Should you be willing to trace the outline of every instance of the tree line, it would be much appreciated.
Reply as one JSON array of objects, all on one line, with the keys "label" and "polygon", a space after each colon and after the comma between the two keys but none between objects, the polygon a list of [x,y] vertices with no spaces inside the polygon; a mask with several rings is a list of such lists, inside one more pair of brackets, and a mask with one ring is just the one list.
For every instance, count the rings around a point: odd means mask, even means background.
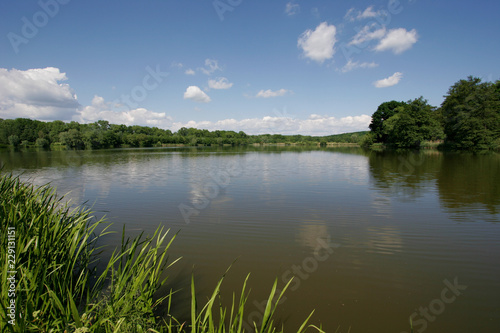
[{"label": "tree line", "polygon": [[161,146],[166,144],[201,145],[209,146],[226,144],[233,145],[242,145],[258,143],[284,143],[305,144],[333,142],[358,143],[367,132],[360,132],[320,137],[297,135],[265,134],[259,135],[248,135],[242,131],[237,132],[221,130],[210,131],[205,129],[189,128],[182,127],[176,132],[166,129],[136,125],[131,126],[111,124],[107,121],[102,120],[84,125],[74,121],[68,123],[58,120],[50,122],[45,122],[24,118],[16,119],[0,119],[0,145],[18,147],[35,147],[47,149],[57,147],[63,147],[71,149],[93,149],[127,147],[146,147]]},{"label": "tree line", "polygon": [[461,80],[451,86],[443,102],[439,108],[429,105],[427,100],[422,97],[405,102],[393,101],[385,102],[380,105],[372,116],[372,120],[369,126],[371,132],[363,138],[362,146],[370,146],[375,143],[379,143],[398,148],[418,148],[430,141],[439,142],[444,146],[456,149],[500,149],[500,81],[493,82],[482,82],[480,78],[470,76],[465,80]]}]

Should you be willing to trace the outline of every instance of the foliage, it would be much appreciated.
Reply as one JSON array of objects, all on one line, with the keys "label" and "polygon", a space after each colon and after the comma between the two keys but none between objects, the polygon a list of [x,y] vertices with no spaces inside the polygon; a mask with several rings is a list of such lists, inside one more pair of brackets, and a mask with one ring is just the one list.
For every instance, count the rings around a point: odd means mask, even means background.
[{"label": "foliage", "polygon": [[42,148],[49,148],[50,145],[48,140],[44,138],[38,138],[37,140],[36,138],[36,143],[35,143],[37,147]]},{"label": "foliage", "polygon": [[360,142],[360,146],[363,147],[367,148],[371,146],[375,143],[375,136],[374,134],[370,132],[371,133],[366,134]]},{"label": "foliage", "polygon": [[461,80],[454,84],[449,90],[441,107],[444,119],[444,131],[447,137],[447,142],[452,144],[459,148],[486,148],[493,147],[495,142],[500,136],[500,80],[495,83],[487,82],[482,83],[481,79],[469,76],[467,80]]},{"label": "foliage", "polygon": [[16,135],[10,135],[8,138],[8,143],[14,147],[15,148],[17,148],[20,144],[21,142],[18,136]]},{"label": "foliage", "polygon": [[364,137],[364,136],[370,132],[367,131],[360,131],[358,132],[346,133],[327,136],[323,137],[325,141],[329,142],[344,143],[360,143]]},{"label": "foliage", "polygon": [[54,147],[65,146],[69,149],[95,149],[125,147],[145,147],[160,146],[169,144],[178,145],[189,145],[196,146],[264,144],[286,143],[301,144],[315,144],[323,142],[358,143],[367,132],[360,132],[340,134],[322,137],[317,137],[298,135],[264,134],[258,135],[248,135],[242,131],[209,131],[205,129],[187,128],[183,127],[173,134],[170,130],[160,129],[156,127],[116,125],[103,120],[88,124],[80,124],[76,122],[65,123],[61,121],[45,122],[22,118],[0,120],[0,144],[18,146],[22,140],[27,142],[26,146],[31,143],[38,147]]},{"label": "foliage", "polygon": [[374,138],[377,142],[387,142],[387,135],[384,131],[384,125],[385,121],[394,116],[400,109],[403,106],[407,103],[394,101],[385,102],[380,105],[372,116],[372,120],[369,126]]},{"label": "foliage", "polygon": [[400,148],[416,148],[420,147],[421,143],[426,140],[437,140],[442,139],[443,135],[440,125],[433,115],[435,108],[429,105],[427,101],[421,97],[412,101],[409,101],[395,110],[395,115],[384,122],[383,127],[383,133],[387,139],[386,143],[390,143]]},{"label": "foliage", "polygon": [[[470,77],[466,80],[460,80],[450,88],[441,107],[437,109],[429,105],[422,97],[406,103],[393,101],[382,103],[373,115],[370,126],[372,138],[377,142],[394,146],[400,148],[421,148],[424,141],[438,142],[445,139],[447,145],[455,148],[466,149],[499,148],[500,132],[500,81],[482,83],[480,78]],[[364,144],[368,143],[370,138],[366,138]],[[425,143],[426,147],[434,144]]]}]

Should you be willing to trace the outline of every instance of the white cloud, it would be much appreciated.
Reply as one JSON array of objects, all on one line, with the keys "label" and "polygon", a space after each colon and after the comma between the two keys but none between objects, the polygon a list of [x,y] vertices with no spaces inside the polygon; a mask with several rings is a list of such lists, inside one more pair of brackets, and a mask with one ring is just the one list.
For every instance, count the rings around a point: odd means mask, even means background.
[{"label": "white cloud", "polygon": [[363,19],[376,17],[380,15],[380,13],[378,12],[373,11],[373,6],[369,6],[362,12],[358,14],[357,19],[359,20]]},{"label": "white cloud", "polygon": [[232,119],[226,119],[213,122],[211,121],[190,121],[186,123],[174,123],[171,129],[174,131],[182,127],[193,127],[212,131],[217,130],[226,130],[243,131],[249,135],[269,133],[291,135],[296,134],[320,136],[334,134],[366,130],[371,121],[371,116],[367,115],[354,116],[350,116],[339,118],[323,115],[311,115],[306,119],[294,119],[287,117],[266,116],[262,118],[249,118],[240,120]]},{"label": "white cloud", "polygon": [[370,63],[366,62],[361,63],[359,62],[353,62],[350,58],[347,63],[342,68],[340,71],[344,73],[351,71],[355,69],[362,68],[373,68],[378,66],[379,65],[373,62]]},{"label": "white cloud", "polygon": [[394,54],[399,54],[407,50],[412,47],[412,45],[416,43],[418,39],[417,31],[415,29],[408,31],[402,27],[397,29],[391,29],[375,48],[376,51],[380,51],[391,50]]},{"label": "white cloud", "polygon": [[128,126],[133,125],[154,126],[164,128],[170,127],[172,124],[172,118],[163,113],[152,112],[144,108],[139,108],[131,110],[122,111],[117,109],[118,105],[104,101],[102,97],[95,95],[92,101],[92,104],[79,110],[78,115],[74,116],[73,120],[83,123],[88,123],[95,122],[99,120],[106,120],[113,124],[123,124]]},{"label": "white cloud", "polygon": [[214,80],[214,79],[208,80],[209,88],[214,89],[228,89],[232,87],[234,83],[230,83],[227,78],[223,77],[221,77]]},{"label": "white cloud", "polygon": [[210,97],[198,87],[196,86],[189,86],[185,92],[184,95],[184,99],[190,99],[196,102],[205,103],[207,103],[211,101]]},{"label": "white cloud", "polygon": [[190,68],[186,70],[185,73],[187,75],[195,75],[195,71],[192,69]]},{"label": "white cloud", "polygon": [[292,16],[296,14],[300,11],[300,6],[297,4],[292,3],[294,2],[288,2],[286,5],[285,10],[285,12],[288,16]]},{"label": "white cloud", "polygon": [[364,26],[353,38],[349,43],[349,45],[359,45],[368,41],[376,39],[381,39],[385,36],[387,31],[385,27],[382,27],[373,31],[371,30],[379,25],[376,23],[372,23],[372,24]]},{"label": "white cloud", "polygon": [[346,13],[344,17],[344,19],[352,21],[354,21],[354,17],[353,14],[355,10],[355,8],[350,8]]},{"label": "white cloud", "polygon": [[25,71],[14,69],[8,70],[0,67],[0,118],[13,118],[22,117],[46,120],[58,119],[69,120],[75,113],[79,106],[76,95],[69,85],[59,82],[67,80],[66,74],[61,72],[58,68],[48,67],[46,68],[29,69]]},{"label": "white cloud", "polygon": [[262,90],[257,93],[256,97],[261,98],[266,98],[283,96],[288,93],[290,93],[290,91],[286,89],[280,89],[276,91],[273,91],[269,89],[267,90]]},{"label": "white cloud", "polygon": [[399,83],[399,82],[403,76],[404,75],[400,72],[396,72],[391,76],[387,78],[379,80],[374,82],[374,86],[378,88],[383,88],[393,86]]},{"label": "white cloud", "polygon": [[314,31],[310,29],[301,34],[298,40],[298,47],[302,49],[304,53],[304,56],[320,63],[322,63],[326,60],[332,58],[334,54],[334,46],[336,42],[336,27],[325,22],[318,25]]},{"label": "white cloud", "polygon": [[249,134],[262,134],[266,133],[291,135],[295,134],[310,135],[317,135],[317,136],[367,130],[372,118],[368,115],[350,116],[339,118],[323,115],[312,114],[307,119],[299,119],[292,117],[286,112],[275,112],[273,116],[267,116],[260,118],[248,118],[239,120],[233,119],[224,119],[216,121],[198,121],[176,122],[164,113],[155,112],[142,108],[131,110],[120,111],[114,103],[106,102],[101,96],[94,96],[92,104],[81,109],[78,114],[72,119],[81,123],[88,123],[103,119],[115,124],[154,126],[175,131],[183,127],[191,127],[211,130],[226,130],[243,131]]},{"label": "white cloud", "polygon": [[199,68],[200,71],[207,75],[209,75],[213,73],[218,70],[222,70],[218,65],[218,61],[213,59],[206,59],[205,62],[205,67],[203,68]]},{"label": "white cloud", "polygon": [[369,18],[373,18],[384,14],[384,11],[374,11],[373,9],[373,5],[368,7],[363,11],[357,11],[357,15],[355,8],[350,8],[346,13],[344,17],[347,20],[352,22],[357,20],[361,20]]}]

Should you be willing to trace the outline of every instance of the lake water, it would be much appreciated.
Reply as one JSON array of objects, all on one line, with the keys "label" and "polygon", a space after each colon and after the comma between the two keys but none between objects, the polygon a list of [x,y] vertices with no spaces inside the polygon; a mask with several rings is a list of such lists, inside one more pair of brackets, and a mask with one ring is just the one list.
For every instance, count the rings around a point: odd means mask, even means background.
[{"label": "lake water", "polygon": [[[131,237],[142,231],[151,234],[160,225],[179,233],[170,252],[170,258],[183,257],[170,271],[170,286],[183,289],[175,298],[174,313],[183,319],[189,306],[189,278],[194,274],[200,298],[207,297],[225,270],[236,260],[224,281],[223,296],[229,303],[233,290],[238,295],[246,274],[251,272],[247,322],[259,321],[262,306],[276,277],[281,287],[295,275],[276,316],[286,329],[293,330],[315,309],[311,322],[330,332],[348,332],[409,332],[408,318],[412,316],[415,332],[500,332],[500,154],[443,153],[433,150],[414,153],[367,152],[357,148],[308,149],[284,147],[246,148],[169,148],[46,152],[0,152],[4,172],[13,171],[37,184],[53,183],[61,194],[71,191],[68,197],[78,204],[85,202],[101,217],[105,214],[118,232],[124,226]],[[120,243],[120,232],[107,238],[112,248]]]}]

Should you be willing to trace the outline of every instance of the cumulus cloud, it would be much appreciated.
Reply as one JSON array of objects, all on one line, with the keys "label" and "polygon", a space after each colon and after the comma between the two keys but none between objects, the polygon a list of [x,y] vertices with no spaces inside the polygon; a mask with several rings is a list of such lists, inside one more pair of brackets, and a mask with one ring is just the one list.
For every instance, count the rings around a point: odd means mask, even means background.
[{"label": "cumulus cloud", "polygon": [[395,54],[399,54],[409,49],[417,42],[418,38],[417,32],[415,29],[408,31],[402,27],[397,29],[392,29],[381,39],[379,43],[375,48],[376,51],[380,51],[391,50]]},{"label": "cumulus cloud", "polygon": [[288,16],[292,16],[298,13],[300,9],[300,6],[297,4],[292,3],[294,2],[288,2],[286,5],[285,10],[285,12]]},{"label": "cumulus cloud", "polygon": [[196,102],[205,103],[207,103],[211,101],[210,97],[197,86],[189,86],[186,90],[184,94],[184,99],[190,99]]},{"label": "cumulus cloud", "polygon": [[83,123],[88,123],[95,122],[99,120],[106,120],[114,124],[123,124],[129,126],[133,125],[154,126],[163,128],[167,128],[171,126],[173,122],[171,117],[167,116],[164,112],[160,113],[155,112],[142,108],[138,108],[131,110],[119,110],[119,104],[107,102],[102,97],[95,95],[90,106],[85,106],[78,111],[78,114],[73,117],[73,120]]},{"label": "cumulus cloud", "polygon": [[193,127],[212,131],[217,130],[225,130],[244,131],[245,133],[253,135],[258,134],[281,134],[290,135],[297,134],[319,136],[358,131],[367,130],[371,120],[371,116],[367,115],[353,116],[338,118],[330,116],[313,114],[306,119],[300,119],[277,116],[266,116],[262,118],[249,118],[240,120],[232,119],[226,119],[213,122],[211,121],[190,121],[186,123],[174,123],[172,129],[174,131],[182,127]]},{"label": "cumulus cloud", "polygon": [[199,68],[199,70],[203,73],[207,75],[209,75],[213,73],[218,70],[222,70],[218,65],[218,61],[213,59],[206,59],[205,62],[205,67],[203,68]]},{"label": "cumulus cloud", "polygon": [[0,118],[15,118],[19,117],[34,118],[43,120],[58,119],[69,120],[76,111],[80,105],[77,100],[77,96],[68,84],[60,83],[67,80],[66,74],[61,72],[58,68],[48,67],[46,68],[29,69],[25,71],[14,69],[8,70],[0,67]]},{"label": "cumulus cloud", "polygon": [[262,90],[257,93],[256,97],[259,98],[266,98],[283,96],[290,92],[289,90],[285,89],[280,89],[276,91],[273,91],[269,89],[267,90]]},{"label": "cumulus cloud", "polygon": [[227,78],[223,77],[219,77],[221,78],[213,79],[212,79],[208,81],[209,87],[211,89],[228,89],[232,87],[234,83],[230,83]]},{"label": "cumulus cloud", "polygon": [[334,54],[334,46],[336,42],[336,27],[325,22],[324,22],[317,26],[315,30],[308,29],[299,36],[298,43],[298,47],[303,50],[304,56],[317,62],[322,63],[326,60],[332,58]]},{"label": "cumulus cloud", "polygon": [[185,73],[187,75],[195,75],[195,71],[192,69],[190,68],[186,70]]},{"label": "cumulus cloud", "polygon": [[403,76],[404,75],[400,72],[396,72],[391,76],[387,78],[379,80],[374,82],[374,86],[378,88],[383,88],[393,86],[399,83],[399,82]]},{"label": "cumulus cloud", "polygon": [[360,68],[373,68],[378,66],[379,65],[374,62],[368,63],[369,62],[365,62],[359,63],[361,62],[355,62],[350,59],[349,59],[347,63],[342,67],[340,71],[344,73]]},{"label": "cumulus cloud", "polygon": [[324,115],[311,114],[307,119],[300,119],[292,117],[285,112],[283,113],[277,112],[272,116],[267,116],[260,118],[248,118],[239,120],[233,119],[224,119],[216,121],[197,121],[177,122],[163,112],[155,112],[142,108],[131,110],[119,110],[119,106],[112,102],[106,102],[101,96],[94,96],[92,104],[81,109],[78,114],[71,119],[83,123],[88,123],[103,119],[115,124],[154,126],[175,131],[183,127],[191,127],[211,130],[226,130],[243,131],[249,134],[281,134],[290,135],[297,134],[318,136],[366,130],[371,120],[371,115],[348,116],[340,118]]}]

